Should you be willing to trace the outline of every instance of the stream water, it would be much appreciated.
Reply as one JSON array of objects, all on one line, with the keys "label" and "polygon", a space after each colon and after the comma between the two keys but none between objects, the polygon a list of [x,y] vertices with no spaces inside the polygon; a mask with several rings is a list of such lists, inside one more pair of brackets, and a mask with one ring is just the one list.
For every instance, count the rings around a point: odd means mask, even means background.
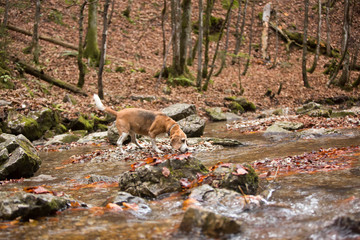
[{"label": "stream water", "polygon": [[[109,176],[116,176],[129,169],[131,162],[110,161],[106,162],[91,162],[63,165],[64,161],[73,155],[95,151],[99,146],[86,146],[59,152],[44,152],[40,154],[43,161],[42,166],[35,176],[20,183],[12,183],[0,186],[3,190],[14,191],[23,189],[24,187],[44,185],[54,191],[64,192],[76,199],[88,204],[90,208],[71,208],[52,216],[26,222],[17,222],[4,229],[0,229],[0,239],[210,239],[203,235],[192,236],[186,233],[177,232],[184,213],[183,206],[184,196],[177,194],[170,194],[149,203],[152,212],[132,211],[115,212],[101,208],[107,200],[116,195],[118,188],[116,184],[103,187],[99,185],[85,186],[86,176],[93,174]],[[231,239],[360,239],[360,235],[352,235],[346,232],[327,227],[332,224],[337,217],[360,213],[360,155],[356,153],[350,154],[354,160],[352,167],[344,170],[321,172],[310,174],[296,174],[277,178],[275,182],[263,180],[261,185],[270,189],[269,203],[254,210],[246,211],[236,215],[228,212],[228,215],[242,221],[244,226],[242,234],[227,236]],[[316,151],[321,148],[355,146],[360,145],[360,129],[353,129],[341,130],[342,134],[310,139],[285,138],[277,139],[266,137],[261,133],[249,134],[242,134],[227,131],[223,123],[218,124],[214,123],[207,126],[205,136],[235,138],[245,143],[244,146],[200,153],[196,155],[208,168],[220,161],[235,163],[249,163],[259,160],[297,155],[307,152]]]}]

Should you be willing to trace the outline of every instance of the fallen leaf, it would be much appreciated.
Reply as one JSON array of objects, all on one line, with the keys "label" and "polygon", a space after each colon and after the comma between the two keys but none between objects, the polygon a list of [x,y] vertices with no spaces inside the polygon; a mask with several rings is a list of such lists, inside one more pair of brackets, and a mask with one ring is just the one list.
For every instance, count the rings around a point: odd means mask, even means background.
[{"label": "fallen leaf", "polygon": [[166,177],[168,177],[170,175],[170,171],[167,167],[163,167],[162,172],[162,174]]},{"label": "fallen leaf", "polygon": [[110,209],[116,211],[123,211],[122,207],[114,203],[108,203],[106,206],[107,209]]}]

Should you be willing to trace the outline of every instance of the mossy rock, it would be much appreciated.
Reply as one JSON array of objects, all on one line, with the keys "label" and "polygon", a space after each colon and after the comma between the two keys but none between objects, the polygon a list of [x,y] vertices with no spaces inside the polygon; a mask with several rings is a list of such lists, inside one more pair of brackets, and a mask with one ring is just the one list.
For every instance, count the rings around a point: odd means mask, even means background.
[{"label": "mossy rock", "polygon": [[242,97],[230,96],[231,97],[226,97],[224,98],[225,100],[235,102],[241,105],[242,108],[246,111],[256,111],[256,105],[252,102],[248,101],[246,98]]},{"label": "mossy rock", "polygon": [[117,68],[116,66],[115,72],[120,73],[121,73],[125,72],[126,68],[122,66],[118,66]]},{"label": "mossy rock", "polygon": [[168,83],[173,86],[194,86],[194,82],[190,79],[185,77],[186,76],[181,76],[177,77],[171,78],[168,79]]},{"label": "mossy rock", "polygon": [[222,112],[221,108],[217,107],[215,108],[209,108],[205,109],[205,111],[209,116],[212,121],[226,121],[226,115]]},{"label": "mossy rock", "polygon": [[86,116],[80,115],[76,121],[72,124],[71,129],[74,130],[85,130],[89,131],[93,130],[94,126],[94,120],[88,120]]},{"label": "mossy rock", "polygon": [[68,130],[65,125],[64,125],[60,123],[58,125],[53,128],[56,134],[61,134],[67,131]]},{"label": "mossy rock", "polygon": [[31,141],[39,139],[42,135],[42,132],[40,127],[37,121],[30,117],[27,117],[23,115],[15,113],[11,114],[9,114],[8,119],[8,126],[12,134],[19,135],[17,134],[22,134]]},{"label": "mossy rock", "polygon": [[48,108],[43,108],[43,109],[29,113],[28,116],[29,117],[33,118],[39,125],[41,132],[43,133],[55,126],[59,123],[59,117],[55,112]]},{"label": "mossy rock", "polygon": [[94,127],[97,129],[95,130],[106,131],[108,130],[108,126],[103,124],[98,124]]},{"label": "mossy rock", "polygon": [[245,111],[243,107],[239,103],[234,101],[235,102],[231,102],[226,106],[232,111],[230,112],[237,113],[244,113]]},{"label": "mossy rock", "polygon": [[355,116],[355,113],[354,112],[342,111],[335,111],[335,112],[333,111],[330,116],[333,118],[340,118],[348,116]]}]

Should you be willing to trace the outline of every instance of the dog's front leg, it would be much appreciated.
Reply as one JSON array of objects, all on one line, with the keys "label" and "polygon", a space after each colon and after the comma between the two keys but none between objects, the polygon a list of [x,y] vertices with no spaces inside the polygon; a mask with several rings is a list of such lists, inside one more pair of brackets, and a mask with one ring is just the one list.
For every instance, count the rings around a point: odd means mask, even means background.
[{"label": "dog's front leg", "polygon": [[156,142],[154,138],[151,138],[151,141],[153,149],[158,153],[163,153],[163,151],[162,151],[157,147]]}]

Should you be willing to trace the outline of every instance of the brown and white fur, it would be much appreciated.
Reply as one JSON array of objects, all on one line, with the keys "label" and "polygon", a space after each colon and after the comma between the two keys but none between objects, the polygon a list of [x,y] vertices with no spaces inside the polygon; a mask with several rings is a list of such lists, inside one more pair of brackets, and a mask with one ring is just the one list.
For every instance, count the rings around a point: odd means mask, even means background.
[{"label": "brown and white fur", "polygon": [[186,152],[188,148],[187,145],[187,138],[185,133],[181,130],[179,125],[171,118],[160,112],[155,112],[138,108],[132,108],[124,109],[118,112],[110,108],[103,105],[98,95],[94,94],[93,98],[94,98],[97,108],[100,110],[116,116],[116,126],[120,136],[117,142],[117,144],[123,153],[122,144],[130,134],[131,141],[141,148],[143,147],[137,142],[135,134],[145,135],[151,137],[152,146],[156,152],[163,152],[156,146],[156,142],[155,140],[156,136],[162,133],[168,133],[171,140],[171,145],[175,150],[179,150],[182,152]]}]

